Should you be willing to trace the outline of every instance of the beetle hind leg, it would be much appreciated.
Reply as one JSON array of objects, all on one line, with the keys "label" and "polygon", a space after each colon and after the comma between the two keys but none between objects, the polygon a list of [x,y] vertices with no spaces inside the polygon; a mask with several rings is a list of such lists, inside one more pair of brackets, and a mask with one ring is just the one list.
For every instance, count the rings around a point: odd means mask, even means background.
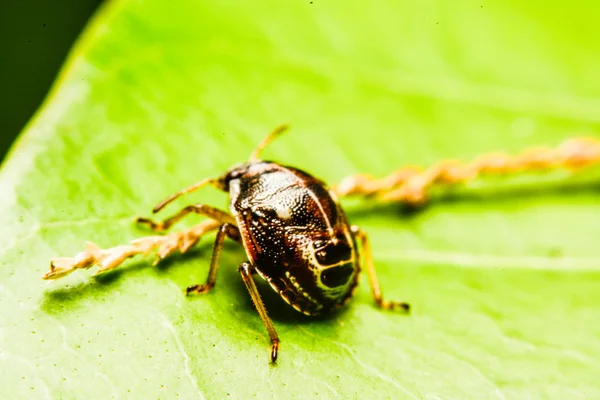
[{"label": "beetle hind leg", "polygon": [[401,310],[407,313],[410,312],[410,304],[405,302],[384,300],[372,258],[372,253],[369,240],[367,235],[363,230],[356,226],[352,226],[351,230],[354,236],[360,240],[364,257],[364,262],[374,300],[377,306],[386,310]]},{"label": "beetle hind leg", "polygon": [[266,308],[261,298],[256,285],[253,279],[252,275],[255,271],[253,266],[249,262],[244,262],[239,266],[238,270],[248,290],[254,304],[266,329],[267,329],[271,342],[270,353],[270,360],[273,365],[276,361],[278,356],[280,340],[271,319],[268,315]]}]

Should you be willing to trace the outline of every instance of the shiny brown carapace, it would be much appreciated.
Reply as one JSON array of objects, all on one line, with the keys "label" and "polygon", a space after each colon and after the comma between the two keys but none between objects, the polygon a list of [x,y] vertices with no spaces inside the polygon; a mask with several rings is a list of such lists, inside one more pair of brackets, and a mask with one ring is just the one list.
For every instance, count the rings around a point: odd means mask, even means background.
[{"label": "shiny brown carapace", "polygon": [[195,245],[204,234],[217,231],[207,282],[190,286],[185,290],[188,295],[208,292],[215,285],[221,252],[226,236],[244,246],[248,260],[239,264],[238,271],[271,338],[270,359],[274,363],[278,356],[280,341],[253,279],[253,275],[258,274],[293,308],[307,315],[315,315],[331,311],[344,305],[352,296],[357,286],[362,267],[366,271],[375,303],[380,308],[410,311],[408,303],[384,300],[378,281],[368,237],[360,228],[350,225],[336,196],[360,195],[417,204],[425,201],[427,188],[434,184],[466,182],[482,174],[504,174],[532,170],[543,170],[560,167],[576,169],[600,162],[600,144],[594,139],[572,139],[555,148],[531,149],[519,155],[489,154],[469,163],[446,161],[427,169],[407,167],[382,179],[376,179],[366,175],[357,175],[346,178],[335,189],[329,189],[325,183],[298,169],[260,159],[260,153],[272,140],[287,128],[281,125],[258,145],[247,162],[232,168],[220,177],[205,179],[168,197],[153,209],[156,213],[180,196],[208,185],[229,193],[230,199],[229,211],[202,204],[189,205],[160,223],[144,217],[135,220],[158,232],[164,232],[187,214],[193,213],[205,216],[207,220],[185,231],[140,238],[126,245],[103,249],[89,242],[84,251],[71,258],[59,258],[51,261],[50,270],[43,278],[50,280],[61,278],[76,269],[99,265],[99,273],[115,268],[131,257],[157,251],[158,261],[178,250],[183,253]]}]

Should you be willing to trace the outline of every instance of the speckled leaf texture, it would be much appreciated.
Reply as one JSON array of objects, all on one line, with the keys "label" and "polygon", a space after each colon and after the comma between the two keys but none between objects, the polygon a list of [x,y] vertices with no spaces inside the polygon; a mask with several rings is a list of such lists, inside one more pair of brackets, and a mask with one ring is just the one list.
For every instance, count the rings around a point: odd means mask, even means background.
[{"label": "speckled leaf texture", "polygon": [[[533,145],[555,145],[565,138],[582,133],[600,138],[600,44],[597,3],[498,2],[304,1],[185,1],[131,0],[106,3],[79,40],[45,104],[24,131],[0,171],[0,399],[180,398],[187,399],[254,398],[535,399],[600,399],[600,172],[595,168],[573,177],[565,171],[479,181],[451,191],[437,191],[428,206],[409,212],[404,206],[365,200],[343,201],[350,220],[370,233],[381,284],[389,298],[411,301],[415,311],[408,317],[374,308],[365,278],[345,311],[323,318],[303,317],[263,285],[259,286],[283,342],[278,366],[269,366],[267,336],[236,269],[246,258],[241,246],[227,241],[217,285],[209,295],[185,298],[184,287],[205,280],[213,238],[205,238],[194,251],[152,267],[152,258],[132,260],[119,269],[94,279],[93,270],[77,272],[50,285],[40,279],[53,256],[73,256],[89,240],[108,248],[150,233],[132,223],[135,215],[148,215],[155,203],[177,190],[247,159],[252,147],[275,126],[286,121],[293,129],[264,152],[265,157],[302,168],[332,184],[349,174],[363,172],[381,176],[407,164],[427,165],[445,158],[469,159],[489,151],[515,152]],[[200,202],[226,208],[227,195],[206,188],[177,202],[164,216],[185,204]],[[200,220],[193,216],[179,228]]]}]

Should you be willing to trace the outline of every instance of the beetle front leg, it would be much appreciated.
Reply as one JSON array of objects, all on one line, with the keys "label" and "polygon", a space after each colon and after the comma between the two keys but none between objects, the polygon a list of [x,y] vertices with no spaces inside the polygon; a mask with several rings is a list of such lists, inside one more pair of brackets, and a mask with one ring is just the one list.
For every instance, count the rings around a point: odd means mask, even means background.
[{"label": "beetle front leg", "polygon": [[367,235],[363,230],[356,226],[351,226],[351,232],[360,240],[362,248],[364,262],[372,292],[372,294],[376,304],[381,308],[390,310],[397,309],[401,309],[407,312],[410,312],[410,306],[407,302],[389,301],[384,299],[382,293],[376,273],[376,272],[372,257],[372,253],[369,240]]},{"label": "beetle front leg", "polygon": [[238,269],[247,288],[254,304],[259,314],[261,319],[267,330],[270,338],[271,344],[270,353],[271,363],[275,363],[278,356],[280,341],[272,321],[268,315],[267,311],[258,291],[257,287],[252,277],[252,275],[255,271],[253,266],[249,262],[245,262],[240,265]]},{"label": "beetle front leg", "polygon": [[202,204],[188,205],[182,209],[176,214],[160,222],[156,222],[151,219],[143,217],[137,217],[135,220],[136,223],[144,224],[154,231],[161,232],[168,230],[173,225],[190,213],[194,213],[206,216],[222,223],[227,223],[236,226],[235,218],[226,212],[214,207]]},{"label": "beetle front leg", "polygon": [[227,236],[237,241],[241,241],[239,230],[234,226],[227,223],[221,225],[216,237],[215,241],[206,284],[198,284],[187,287],[186,292],[186,296],[192,293],[197,294],[202,294],[208,292],[214,287],[220,262],[220,257],[223,247],[225,237]]}]

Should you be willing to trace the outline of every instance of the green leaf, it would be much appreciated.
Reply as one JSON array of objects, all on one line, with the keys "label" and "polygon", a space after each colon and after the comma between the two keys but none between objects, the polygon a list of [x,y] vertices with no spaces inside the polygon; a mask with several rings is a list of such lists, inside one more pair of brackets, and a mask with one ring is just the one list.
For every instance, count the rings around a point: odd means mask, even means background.
[{"label": "green leaf", "polygon": [[[555,145],[573,133],[600,132],[599,44],[594,2],[577,2],[567,8],[545,2],[360,2],[334,1],[178,2],[176,7],[161,1],[110,1],[85,31],[47,102],[22,135],[0,172],[0,398],[224,398],[270,397],[413,398],[571,399],[600,398],[600,238],[598,170],[571,177],[565,172],[480,182],[446,195],[438,194],[427,207],[409,214],[402,206],[363,201],[344,202],[350,219],[370,233],[381,284],[387,297],[411,301],[415,311],[408,318],[374,308],[365,278],[347,310],[324,318],[303,317],[263,285],[259,286],[283,342],[278,366],[268,366],[268,337],[235,268],[246,255],[237,244],[227,244],[214,292],[186,299],[182,289],[205,279],[213,239],[206,239],[192,252],[152,268],[151,258],[139,259],[96,279],[86,270],[48,285],[40,279],[51,258],[81,252],[87,239],[107,248],[150,234],[132,223],[134,215],[148,215],[155,203],[177,190],[245,160],[256,143],[278,123],[289,122],[293,130],[266,150],[265,156],[303,169],[333,184],[350,173],[369,173],[379,177],[408,164],[427,165],[445,158],[469,159],[494,150],[514,152],[535,145]],[[207,188],[176,203],[200,202],[226,207],[227,197]]]}]

